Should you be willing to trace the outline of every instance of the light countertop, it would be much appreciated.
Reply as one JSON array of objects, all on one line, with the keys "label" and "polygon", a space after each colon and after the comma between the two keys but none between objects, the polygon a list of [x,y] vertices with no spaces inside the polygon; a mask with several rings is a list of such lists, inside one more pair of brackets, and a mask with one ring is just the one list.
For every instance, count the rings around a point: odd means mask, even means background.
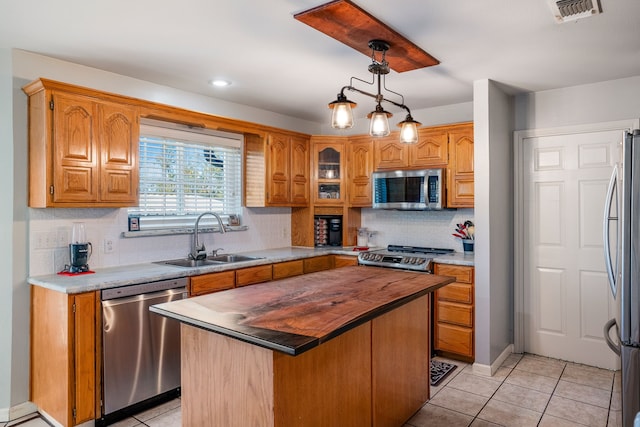
[{"label": "light countertop", "polygon": [[[75,276],[67,276],[56,274],[37,276],[32,276],[27,279],[28,283],[68,294],[73,294],[130,285],[198,275],[261,265],[301,259],[330,254],[357,256],[358,252],[351,247],[325,247],[321,248],[305,247],[285,247],[270,249],[244,252],[240,254],[261,258],[248,261],[234,263],[185,268],[153,262],[105,268],[96,268],[94,274],[83,274]],[[473,256],[461,253],[453,253],[435,258],[434,262],[451,264],[473,266]]]}]

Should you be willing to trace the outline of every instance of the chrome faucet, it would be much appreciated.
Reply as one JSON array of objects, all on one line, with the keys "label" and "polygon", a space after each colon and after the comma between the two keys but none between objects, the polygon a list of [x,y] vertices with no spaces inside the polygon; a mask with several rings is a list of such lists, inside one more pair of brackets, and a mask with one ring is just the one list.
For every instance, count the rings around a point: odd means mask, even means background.
[{"label": "chrome faucet", "polygon": [[198,216],[195,222],[194,231],[194,241],[192,251],[189,256],[194,260],[200,260],[205,259],[207,255],[206,250],[204,243],[199,243],[199,223],[201,219],[204,215],[210,214],[216,218],[220,227],[220,231],[223,235],[226,231],[224,225],[221,218],[217,213],[208,211],[203,213]]}]

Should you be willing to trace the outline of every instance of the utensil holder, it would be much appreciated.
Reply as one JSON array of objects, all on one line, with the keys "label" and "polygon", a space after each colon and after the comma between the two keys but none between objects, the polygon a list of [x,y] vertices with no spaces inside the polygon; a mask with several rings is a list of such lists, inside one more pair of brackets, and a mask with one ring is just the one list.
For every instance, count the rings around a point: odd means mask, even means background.
[{"label": "utensil holder", "polygon": [[470,253],[474,252],[474,240],[470,239],[462,239],[463,249],[464,252],[466,253]]}]

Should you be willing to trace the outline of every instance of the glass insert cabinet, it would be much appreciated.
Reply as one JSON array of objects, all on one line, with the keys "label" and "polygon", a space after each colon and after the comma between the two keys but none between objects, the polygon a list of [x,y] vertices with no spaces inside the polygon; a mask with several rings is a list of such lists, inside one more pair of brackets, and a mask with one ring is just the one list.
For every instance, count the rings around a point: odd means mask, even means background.
[{"label": "glass insert cabinet", "polygon": [[319,143],[314,146],[316,167],[315,174],[314,198],[316,203],[327,204],[338,204],[343,202],[345,197],[344,178],[344,164],[345,160],[344,147],[343,143]]}]

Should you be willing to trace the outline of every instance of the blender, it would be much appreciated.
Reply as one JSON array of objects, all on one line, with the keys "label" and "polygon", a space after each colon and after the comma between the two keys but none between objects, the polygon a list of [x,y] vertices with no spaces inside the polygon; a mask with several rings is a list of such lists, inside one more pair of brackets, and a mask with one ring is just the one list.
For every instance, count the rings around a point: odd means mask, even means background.
[{"label": "blender", "polygon": [[80,273],[89,271],[88,261],[92,252],[92,246],[90,242],[86,242],[86,236],[84,223],[74,223],[72,230],[72,239],[69,245],[70,257],[70,264],[68,270],[71,273]]}]

